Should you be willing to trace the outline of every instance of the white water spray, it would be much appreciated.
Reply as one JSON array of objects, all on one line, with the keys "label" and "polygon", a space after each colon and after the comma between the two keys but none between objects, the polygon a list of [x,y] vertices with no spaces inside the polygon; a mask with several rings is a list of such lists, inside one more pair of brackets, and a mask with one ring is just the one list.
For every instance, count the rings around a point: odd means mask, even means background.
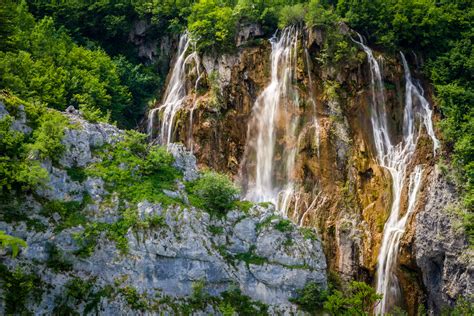
[{"label": "white water spray", "polygon": [[[428,103],[418,88],[413,84],[409,68],[404,56],[401,54],[404,66],[406,83],[404,115],[403,120],[403,136],[399,144],[392,144],[387,119],[384,95],[384,89],[380,67],[370,48],[364,44],[361,36],[359,34],[359,41],[353,40],[360,45],[367,55],[370,68],[372,96],[371,118],[375,148],[379,165],[385,168],[390,172],[392,179],[392,203],[389,217],[384,227],[382,242],[378,258],[376,290],[383,295],[382,301],[376,306],[375,314],[382,314],[388,312],[391,307],[396,304],[400,297],[400,288],[395,272],[399,248],[399,242],[405,231],[408,218],[415,209],[417,194],[420,186],[423,170],[421,166],[416,166],[409,177],[407,210],[400,219],[402,200],[401,199],[409,164],[415,152],[417,140],[421,130],[421,124],[416,122],[415,115],[418,113],[424,126],[433,143],[434,151],[439,147],[439,142],[434,133],[431,118],[432,112]],[[415,105],[419,105],[419,110],[415,112]]]},{"label": "white water spray", "polygon": [[194,61],[197,67],[199,67],[199,57],[195,51],[188,55],[186,55],[191,42],[187,32],[181,35],[178,48],[177,58],[173,67],[169,81],[165,91],[163,104],[157,108],[150,110],[148,117],[148,122],[147,131],[150,138],[153,138],[154,121],[156,116],[156,112],[159,111],[161,124],[160,131],[160,142],[163,146],[169,144],[172,140],[175,117],[179,110],[184,106],[187,95],[186,86],[186,66],[190,61]]},{"label": "white water spray", "polygon": [[[256,202],[272,201],[282,214],[286,216],[294,190],[293,178],[292,174],[294,167],[297,145],[297,139],[296,130],[299,119],[299,96],[294,86],[297,58],[297,48],[299,33],[299,29],[295,27],[290,27],[283,30],[279,39],[274,36],[271,40],[272,47],[271,60],[271,82],[258,97],[253,108],[253,118],[249,124],[246,151],[246,156],[252,156],[251,161],[255,161],[254,172],[248,175],[252,177],[246,193],[246,198]],[[282,136],[275,140],[280,132]]]}]

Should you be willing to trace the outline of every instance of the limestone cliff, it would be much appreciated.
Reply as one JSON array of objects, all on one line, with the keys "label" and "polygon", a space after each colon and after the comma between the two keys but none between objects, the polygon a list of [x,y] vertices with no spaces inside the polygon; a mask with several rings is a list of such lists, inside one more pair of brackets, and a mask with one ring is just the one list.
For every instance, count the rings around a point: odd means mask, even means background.
[{"label": "limestone cliff", "polygon": [[[256,205],[245,210],[235,209],[222,216],[213,216],[192,206],[184,189],[184,183],[199,176],[196,167],[196,159],[180,145],[170,145],[169,150],[175,157],[174,166],[184,174],[175,187],[163,189],[164,199],[171,198],[177,201],[170,205],[143,200],[135,203],[120,196],[102,177],[84,176],[84,170],[106,158],[101,153],[115,147],[125,136],[124,132],[111,125],[87,122],[72,108],[66,116],[72,124],[65,132],[63,153],[56,162],[44,161],[43,166],[48,172],[49,182],[42,188],[30,194],[12,197],[12,206],[2,206],[0,229],[11,235],[25,239],[28,245],[16,258],[11,258],[11,252],[4,250],[0,253],[1,287],[0,313],[68,314],[73,311],[83,314],[98,313],[103,315],[164,314],[222,314],[219,304],[227,298],[245,301],[248,308],[265,314],[296,311],[296,307],[288,301],[308,282],[315,282],[326,288],[326,263],[320,241],[313,230],[302,230],[274,214],[271,206]],[[17,112],[14,126],[26,133],[32,132],[20,107]],[[0,112],[2,117],[8,113],[0,102]],[[16,217],[7,216],[12,211]]]},{"label": "limestone cliff", "polygon": [[[360,279],[373,282],[384,225],[389,215],[392,198],[390,173],[377,163],[370,121],[371,101],[375,93],[366,54],[351,40],[357,35],[341,24],[336,37],[328,31],[317,29],[304,30],[298,43],[295,87],[301,100],[300,104],[296,160],[293,176],[299,190],[287,216],[303,226],[319,228],[330,271],[335,271],[344,279]],[[174,128],[176,140],[192,148],[200,165],[207,166],[230,174],[245,187],[247,169],[244,161],[247,131],[254,102],[270,80],[270,43],[260,39],[241,46],[235,53],[218,56],[201,56],[202,65],[198,65],[202,78],[196,83],[196,76],[190,75],[187,84],[189,88],[187,105],[180,112]],[[443,186],[443,179],[435,180],[433,145],[425,129],[419,136],[415,155],[408,168],[412,169],[416,165],[423,166],[421,190],[417,197],[414,214],[409,217],[407,231],[402,241],[397,272],[403,293],[410,293],[401,304],[412,314],[416,314],[419,303],[426,302],[433,312],[439,311],[438,297],[445,296],[442,304],[450,304],[457,295],[472,295],[472,263],[463,263],[459,271],[451,267],[455,264],[447,258],[447,243],[458,243],[457,252],[465,251],[467,244],[456,240],[449,225],[445,225],[447,202],[439,203],[436,214],[431,214],[437,184]],[[384,97],[387,105],[389,126],[395,142],[403,136],[402,125],[406,89],[402,61],[398,55],[376,51],[374,55],[383,68]],[[441,242],[429,241],[432,232],[426,233],[429,217],[450,241]],[[439,278],[449,279],[460,273],[467,279],[456,285],[447,285]],[[430,86],[426,82],[423,86],[426,98],[433,104]],[[409,193],[406,188],[402,192],[402,208],[406,208]],[[338,57],[337,43],[348,46],[343,55]],[[316,140],[313,124],[315,116],[320,124]],[[446,263],[446,268],[438,267],[439,260]],[[417,64],[415,55],[410,63]],[[422,77],[415,69],[414,76]],[[431,247],[439,249],[436,253]]]}]

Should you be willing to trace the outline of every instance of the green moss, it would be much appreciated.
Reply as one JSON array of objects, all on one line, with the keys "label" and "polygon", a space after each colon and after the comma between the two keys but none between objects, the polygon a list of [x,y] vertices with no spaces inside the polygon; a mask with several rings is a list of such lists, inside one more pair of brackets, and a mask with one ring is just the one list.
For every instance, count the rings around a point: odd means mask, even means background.
[{"label": "green moss", "polygon": [[243,295],[241,291],[236,286],[226,291],[221,294],[222,301],[219,305],[219,309],[223,314],[224,312],[221,308],[221,306],[227,307],[225,310],[229,311],[229,306],[239,315],[253,315],[258,316],[269,315],[268,310],[268,306],[262,303],[257,301],[253,301],[249,296]]},{"label": "green moss", "polygon": [[259,223],[257,223],[256,228],[257,232],[264,228],[265,227],[269,226],[272,221],[278,219],[282,218],[276,215],[272,215],[268,217],[263,221]]},{"label": "green moss", "polygon": [[11,249],[12,254],[11,252],[13,258],[15,258],[20,250],[20,248],[27,247],[27,244],[23,239],[8,235],[4,231],[0,230],[0,249]]}]

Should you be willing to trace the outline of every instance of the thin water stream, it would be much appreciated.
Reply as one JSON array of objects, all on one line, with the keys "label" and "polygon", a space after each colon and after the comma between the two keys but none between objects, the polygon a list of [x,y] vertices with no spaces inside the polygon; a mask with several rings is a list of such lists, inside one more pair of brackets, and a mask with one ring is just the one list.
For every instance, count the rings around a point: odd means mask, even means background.
[{"label": "thin water stream", "polygon": [[[417,195],[420,187],[423,170],[423,166],[415,166],[411,171],[408,167],[414,155],[419,135],[423,125],[432,140],[434,153],[439,146],[439,142],[435,136],[432,121],[432,112],[427,101],[412,80],[410,71],[404,55],[400,52],[403,63],[406,83],[405,90],[405,99],[403,119],[403,134],[401,140],[395,144],[391,140],[396,139],[396,135],[391,135],[387,120],[387,113],[381,68],[378,61],[374,56],[370,48],[364,44],[362,37],[359,34],[359,41],[353,40],[360,45],[367,55],[370,70],[372,95],[371,110],[371,118],[373,139],[379,165],[385,168],[390,172],[392,180],[392,201],[389,217],[385,224],[377,265],[376,290],[384,296],[381,303],[377,305],[375,312],[381,314],[388,312],[401,298],[400,288],[395,271],[399,248],[399,242],[405,231],[408,218],[415,209]],[[406,184],[407,175],[408,183],[407,207],[402,218],[402,192]]]}]

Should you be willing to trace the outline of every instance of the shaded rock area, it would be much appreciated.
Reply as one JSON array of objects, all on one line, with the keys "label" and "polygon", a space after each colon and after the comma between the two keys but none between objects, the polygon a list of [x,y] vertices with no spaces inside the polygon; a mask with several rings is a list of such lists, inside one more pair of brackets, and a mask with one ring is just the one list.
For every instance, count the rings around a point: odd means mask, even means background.
[{"label": "shaded rock area", "polygon": [[474,253],[468,242],[463,230],[460,215],[456,213],[456,209],[460,207],[457,193],[453,185],[449,183],[438,169],[433,173],[425,205],[416,216],[416,230],[414,246],[416,253],[416,263],[420,269],[424,285],[427,292],[427,302],[429,307],[435,314],[439,314],[444,306],[448,305],[453,306],[458,297],[472,298],[474,294]]},{"label": "shaded rock area", "polygon": [[[290,224],[281,229],[277,224],[284,219],[275,215],[273,207],[255,205],[246,211],[234,210],[221,217],[214,216],[190,206],[181,181],[176,192],[168,190],[164,194],[180,196],[184,205],[164,206],[160,203],[142,201],[135,205],[121,199],[105,185],[103,179],[88,177],[81,181],[72,179],[66,169],[85,167],[101,158],[97,154],[105,144],[113,144],[121,139],[122,132],[112,125],[86,122],[71,109],[67,115],[74,126],[66,130],[64,139],[65,153],[54,167],[48,161],[43,164],[50,174],[50,181],[46,189],[25,197],[17,205],[18,211],[26,215],[26,219],[13,222],[0,221],[0,229],[11,235],[24,239],[29,245],[14,259],[5,250],[0,255],[1,266],[10,271],[20,271],[34,280],[35,294],[26,293],[26,309],[34,314],[60,314],[71,309],[81,314],[97,312],[103,315],[166,314],[181,314],[192,302],[196,284],[202,284],[204,292],[212,296],[237,288],[244,295],[269,306],[270,314],[296,312],[296,306],[288,301],[309,282],[316,282],[323,288],[327,287],[326,262],[320,242],[315,232],[301,231],[296,225]],[[180,145],[173,144],[168,148],[175,158],[175,165],[184,175],[183,181],[197,179],[196,159]],[[64,226],[67,214],[74,211],[45,213],[45,205],[52,201],[80,203],[85,206],[77,215],[85,218],[82,224]],[[136,222],[141,224],[130,227],[124,234],[111,238],[129,212],[138,216]],[[206,302],[201,311],[193,310],[196,314],[221,314],[219,307]],[[12,297],[4,280],[0,280],[3,290],[0,308],[3,315],[7,297]]]}]

